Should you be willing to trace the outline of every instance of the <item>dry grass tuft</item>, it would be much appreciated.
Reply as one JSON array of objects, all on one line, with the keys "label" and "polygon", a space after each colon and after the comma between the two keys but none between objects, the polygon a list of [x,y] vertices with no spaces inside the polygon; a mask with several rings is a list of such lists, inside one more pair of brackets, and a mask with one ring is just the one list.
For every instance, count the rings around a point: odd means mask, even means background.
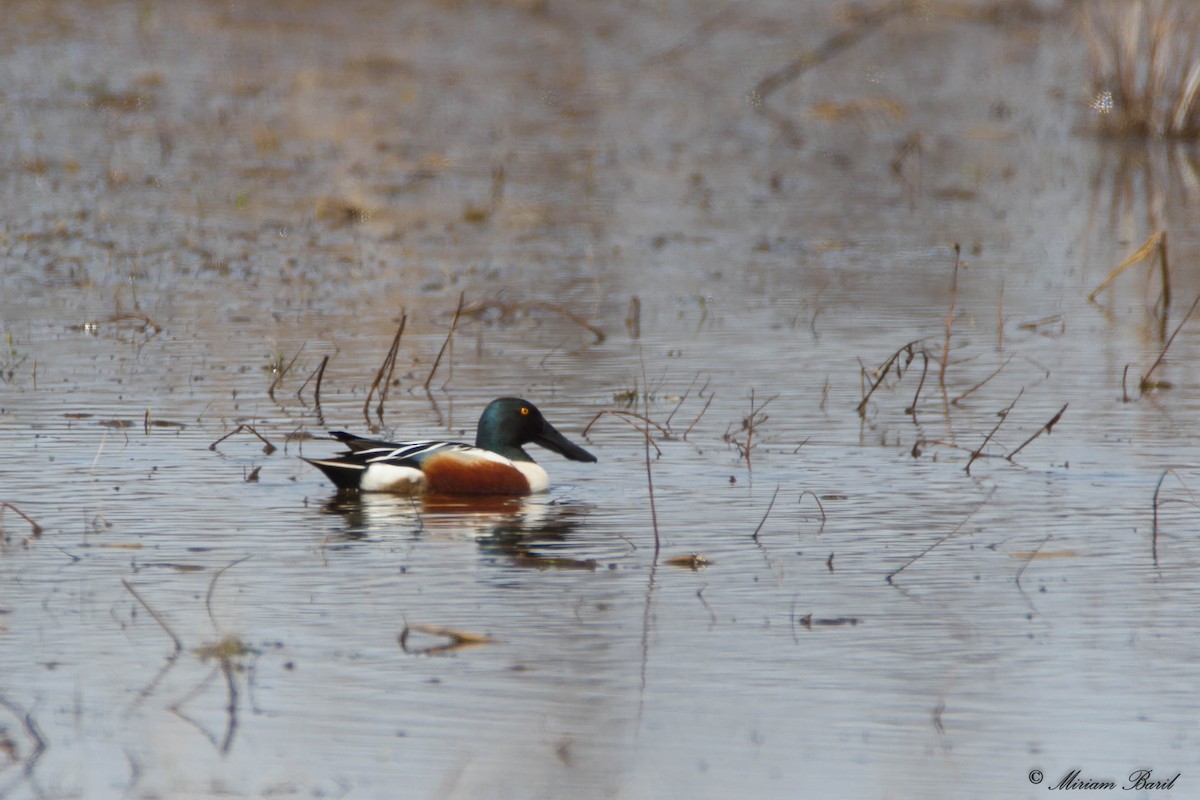
[{"label": "dry grass tuft", "polygon": [[1082,26],[1088,41],[1093,90],[1092,105],[1100,132],[1107,135],[1188,139],[1200,138],[1200,4],[1192,0],[1097,0],[1082,7]]}]

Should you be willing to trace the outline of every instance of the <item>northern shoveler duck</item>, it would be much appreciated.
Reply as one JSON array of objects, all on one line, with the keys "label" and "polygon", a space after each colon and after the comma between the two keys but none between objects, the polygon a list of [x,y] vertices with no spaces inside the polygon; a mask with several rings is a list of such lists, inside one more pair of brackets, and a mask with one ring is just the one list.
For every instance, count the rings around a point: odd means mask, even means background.
[{"label": "northern shoveler duck", "polygon": [[547,490],[549,483],[548,474],[521,446],[533,442],[574,461],[596,462],[596,457],[567,439],[547,421],[533,404],[519,398],[501,398],[491,402],[485,409],[478,423],[475,445],[433,440],[394,443],[364,438],[340,431],[331,432],[331,436],[350,448],[330,459],[304,459],[323,471],[340,490],[418,494],[526,495]]}]

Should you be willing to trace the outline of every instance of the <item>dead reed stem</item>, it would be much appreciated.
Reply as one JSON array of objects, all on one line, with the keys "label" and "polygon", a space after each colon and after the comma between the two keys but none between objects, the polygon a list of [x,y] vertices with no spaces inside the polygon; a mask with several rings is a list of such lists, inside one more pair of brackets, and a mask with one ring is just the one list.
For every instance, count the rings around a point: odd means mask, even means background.
[{"label": "dead reed stem", "polygon": [[1064,404],[1060,410],[1046,423],[1042,427],[1015,449],[1006,455],[1005,459],[1012,463],[1017,454],[1038,437],[1044,433],[1048,435],[1052,434],[1052,429],[1059,421],[1065,413],[1069,404]]},{"label": "dead reed stem", "polygon": [[805,489],[801,493],[798,502],[802,502],[804,497],[808,495],[812,496],[817,505],[821,515],[821,525],[817,532],[818,536],[822,533],[827,523],[827,515],[822,503],[818,495],[810,490]]},{"label": "dead reed stem", "polygon": [[766,510],[760,522],[752,534],[751,537],[756,544],[759,543],[759,534],[771,512],[776,499],[780,490],[780,485],[777,484],[777,486],[774,492]]},{"label": "dead reed stem", "polygon": [[[895,365],[898,379],[902,378],[903,372],[916,356],[914,348],[922,340],[914,340],[907,343],[892,354],[877,370],[877,376],[863,396],[856,409],[860,417],[864,417],[867,405],[871,397],[887,377]],[[902,367],[898,364],[901,355],[907,355]],[[865,367],[861,367],[861,374],[866,377],[868,373]]]},{"label": "dead reed stem", "polygon": [[319,365],[306,379],[296,392],[298,398],[303,391],[315,377],[314,396],[314,404],[319,410],[320,404],[320,391],[324,373],[330,358],[329,355],[324,355]]},{"label": "dead reed stem", "polygon": [[370,426],[370,403],[377,389],[379,390],[379,402],[376,410],[377,416],[382,417],[383,407],[394,370],[396,357],[403,332],[406,326],[407,314],[402,312],[402,317],[386,356],[380,367],[364,401],[363,410],[364,416]]},{"label": "dead reed stem", "polygon": [[1170,384],[1160,384],[1151,382],[1150,378],[1154,371],[1159,367],[1175,338],[1200,303],[1200,296],[1199,294],[1186,313],[1167,340],[1158,356],[1148,371],[1142,377],[1138,388],[1143,393],[1149,389],[1160,388],[1169,388]]},{"label": "dead reed stem", "polygon": [[905,413],[910,416],[915,416],[920,396],[922,390],[927,376],[929,361],[928,354],[923,350],[919,352],[923,359],[923,367],[921,377],[917,388],[914,394],[913,399],[909,407],[905,409]]},{"label": "dead reed stem", "polygon": [[1171,287],[1167,241],[1167,234],[1165,230],[1158,230],[1150,235],[1145,242],[1110,273],[1099,286],[1088,295],[1088,302],[1096,303],[1096,297],[1113,283],[1127,269],[1156,255],[1158,259],[1161,283],[1161,313],[1165,317],[1169,310],[1171,299]]},{"label": "dead reed stem", "polygon": [[450,344],[457,327],[458,322],[464,306],[465,296],[465,292],[461,292],[451,323],[450,328],[424,384],[424,389],[428,390],[435,374],[441,362],[442,357]]},{"label": "dead reed stem", "polygon": [[1022,387],[1017,396],[1007,407],[998,412],[999,420],[987,435],[977,449],[972,452],[965,468],[966,473],[969,477],[972,464],[983,454],[983,450],[1006,420],[1008,415],[1024,393],[1024,387]]}]

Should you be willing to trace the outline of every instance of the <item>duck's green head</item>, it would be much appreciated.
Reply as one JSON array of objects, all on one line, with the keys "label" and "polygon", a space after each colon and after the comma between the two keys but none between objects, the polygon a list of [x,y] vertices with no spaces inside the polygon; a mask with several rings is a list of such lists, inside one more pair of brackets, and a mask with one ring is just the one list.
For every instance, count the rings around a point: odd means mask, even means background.
[{"label": "duck's green head", "polygon": [[533,404],[518,398],[500,398],[490,403],[485,409],[478,424],[476,446],[493,451],[515,461],[534,461],[521,447],[528,443],[534,443],[553,451],[571,460],[586,462],[597,462],[596,457],[567,439],[547,421]]}]

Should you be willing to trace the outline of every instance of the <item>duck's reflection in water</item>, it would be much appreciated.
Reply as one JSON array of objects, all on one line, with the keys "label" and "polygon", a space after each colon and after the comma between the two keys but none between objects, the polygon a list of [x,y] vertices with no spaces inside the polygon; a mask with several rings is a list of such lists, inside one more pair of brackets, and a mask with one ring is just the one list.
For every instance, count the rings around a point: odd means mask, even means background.
[{"label": "duck's reflection in water", "polygon": [[402,530],[417,536],[434,535],[475,538],[483,554],[501,557],[517,566],[538,569],[597,569],[595,559],[578,559],[555,553],[593,509],[589,505],[554,499],[499,496],[446,496],[428,495],[408,497],[377,493],[346,493],[334,496],[322,507],[322,513],[342,516],[346,527],[339,534],[347,540],[364,539],[384,532]]}]

